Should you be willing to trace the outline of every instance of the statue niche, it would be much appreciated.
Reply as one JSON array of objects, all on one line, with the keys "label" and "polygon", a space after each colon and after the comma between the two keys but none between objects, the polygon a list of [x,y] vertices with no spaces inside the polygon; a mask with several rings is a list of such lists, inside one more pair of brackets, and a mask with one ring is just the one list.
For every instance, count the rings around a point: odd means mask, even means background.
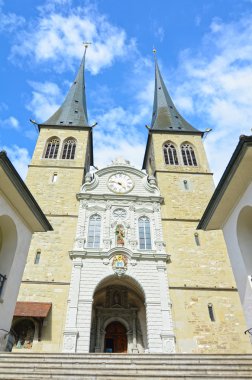
[{"label": "statue niche", "polygon": [[119,223],[116,227],[116,232],[115,230],[116,238],[116,245],[119,246],[124,246],[125,242],[124,243],[125,233],[124,226],[120,224]]}]

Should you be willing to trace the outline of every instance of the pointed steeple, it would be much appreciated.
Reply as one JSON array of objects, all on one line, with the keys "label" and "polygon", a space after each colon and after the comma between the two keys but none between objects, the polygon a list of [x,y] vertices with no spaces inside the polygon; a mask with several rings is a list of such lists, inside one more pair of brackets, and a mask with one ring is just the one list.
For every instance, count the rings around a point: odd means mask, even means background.
[{"label": "pointed steeple", "polygon": [[180,114],[176,108],[168,92],[160,72],[156,57],[155,58],[155,88],[153,108],[153,112],[151,126],[152,130],[167,131],[200,132],[190,125]]},{"label": "pointed steeple", "polygon": [[63,103],[57,111],[45,122],[40,125],[59,126],[71,126],[84,127],[89,126],[88,124],[87,109],[86,105],[85,84],[84,72],[85,68],[85,60],[87,45],[85,45],[85,49],[82,61],[79,69],[75,79]]}]

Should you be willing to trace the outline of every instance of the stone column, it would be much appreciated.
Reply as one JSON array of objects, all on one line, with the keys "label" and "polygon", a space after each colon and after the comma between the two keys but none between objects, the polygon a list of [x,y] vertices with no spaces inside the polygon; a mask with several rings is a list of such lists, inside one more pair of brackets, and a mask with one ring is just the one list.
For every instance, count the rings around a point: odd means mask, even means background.
[{"label": "stone column", "polygon": [[83,250],[85,245],[85,238],[86,234],[85,230],[85,226],[84,222],[86,217],[86,212],[87,202],[81,199],[79,209],[79,214],[77,226],[76,236],[74,246],[74,250]]},{"label": "stone column", "polygon": [[162,327],[161,336],[163,348],[163,353],[175,353],[175,338],[173,328],[173,324],[171,310],[171,303],[169,295],[168,282],[166,271],[166,263],[160,260],[157,265],[157,270],[159,275],[160,289],[161,310],[162,318]]},{"label": "stone column", "polygon": [[97,322],[96,335],[96,339],[95,352],[101,352],[100,341],[101,322],[100,310],[97,310]]},{"label": "stone column", "polygon": [[135,251],[137,248],[138,244],[136,228],[135,213],[135,207],[133,203],[134,202],[132,202],[129,207],[129,214],[130,212],[129,219],[130,226],[129,233],[129,237],[128,239],[131,250]]},{"label": "stone column", "polygon": [[132,352],[134,353],[138,353],[137,342],[136,326],[136,322],[137,314],[135,310],[134,309],[132,316],[132,324],[133,340],[133,345]]},{"label": "stone column", "polygon": [[63,352],[72,352],[70,353],[76,352],[76,346],[78,334],[77,323],[78,304],[79,298],[80,281],[81,277],[82,259],[78,257],[73,259],[73,264],[71,281],[70,288],[67,314],[66,325],[64,333]]}]

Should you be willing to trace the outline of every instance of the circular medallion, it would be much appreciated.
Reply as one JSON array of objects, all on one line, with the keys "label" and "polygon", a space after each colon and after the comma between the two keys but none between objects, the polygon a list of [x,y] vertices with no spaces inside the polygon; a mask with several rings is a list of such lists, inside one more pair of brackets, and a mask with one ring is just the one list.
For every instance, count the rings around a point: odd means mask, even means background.
[{"label": "circular medallion", "polygon": [[126,193],[132,190],[132,189],[134,185],[133,180],[127,175],[122,173],[118,173],[111,176],[108,181],[108,185],[109,189],[116,193],[123,194],[121,193]]},{"label": "circular medallion", "polygon": [[117,219],[125,219],[127,214],[126,210],[122,208],[118,208],[114,210],[113,213],[113,217]]}]

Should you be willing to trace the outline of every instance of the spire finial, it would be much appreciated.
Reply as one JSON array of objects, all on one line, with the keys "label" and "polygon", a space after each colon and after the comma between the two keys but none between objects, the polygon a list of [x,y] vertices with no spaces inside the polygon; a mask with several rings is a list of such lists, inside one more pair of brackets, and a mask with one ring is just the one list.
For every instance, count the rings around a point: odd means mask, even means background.
[{"label": "spire finial", "polygon": [[91,42],[83,42],[83,44],[85,48],[84,53],[84,57],[86,55],[86,51],[88,47],[88,46],[92,44]]},{"label": "spire finial", "polygon": [[156,62],[157,57],[156,59],[156,55],[157,51],[156,48],[153,47],[153,51],[152,49],[154,55],[154,59]]}]

